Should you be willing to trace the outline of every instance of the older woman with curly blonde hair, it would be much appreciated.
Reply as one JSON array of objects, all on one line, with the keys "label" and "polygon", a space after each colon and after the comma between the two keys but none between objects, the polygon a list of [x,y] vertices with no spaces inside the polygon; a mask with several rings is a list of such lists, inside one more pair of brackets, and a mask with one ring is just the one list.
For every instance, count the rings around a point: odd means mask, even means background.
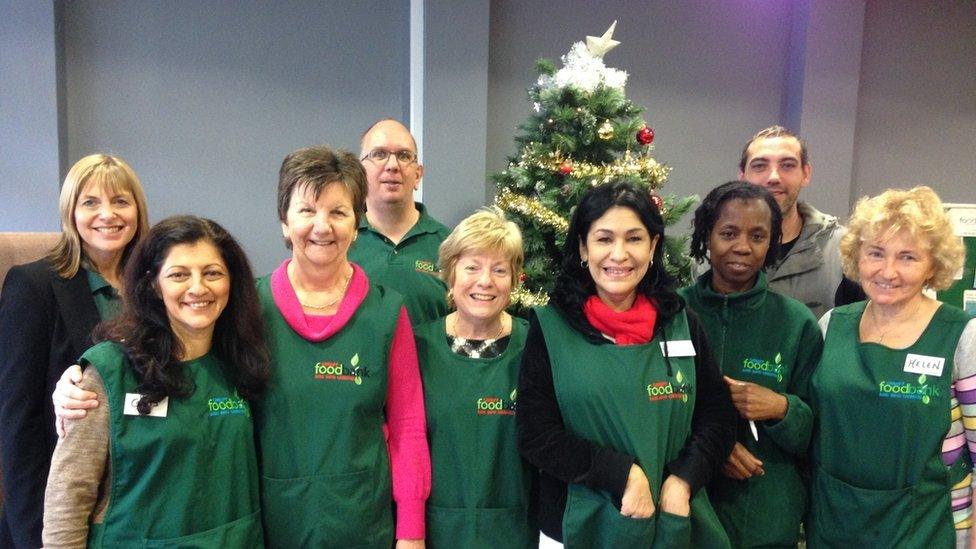
[{"label": "older woman with curly blonde hair", "polygon": [[[906,190],[889,190],[876,197],[863,199],[857,204],[841,246],[845,275],[860,282],[869,300],[833,309],[820,320],[826,338],[821,362],[812,379],[814,408],[819,418],[813,441],[812,509],[808,523],[809,546],[950,547],[955,544],[953,509],[949,469],[965,450],[966,439],[976,442],[976,430],[964,424],[957,408],[961,401],[964,413],[976,403],[976,319],[923,293],[947,288],[964,259],[964,251],[938,196],[926,186]],[[956,514],[968,514],[963,504]],[[967,542],[964,531],[959,541]]]}]

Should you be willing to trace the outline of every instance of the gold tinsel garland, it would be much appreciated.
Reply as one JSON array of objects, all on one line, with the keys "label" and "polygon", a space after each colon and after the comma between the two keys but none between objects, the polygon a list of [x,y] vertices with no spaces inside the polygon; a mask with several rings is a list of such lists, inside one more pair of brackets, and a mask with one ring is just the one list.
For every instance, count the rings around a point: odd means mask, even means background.
[{"label": "gold tinsel garland", "polygon": [[[615,178],[636,176],[647,182],[651,189],[658,189],[665,183],[672,169],[643,154],[634,155],[630,150],[625,151],[622,157],[610,164],[595,164],[583,161],[576,161],[564,156],[559,151],[548,153],[541,157],[533,152],[531,145],[523,151],[519,163],[513,166],[521,168],[534,167],[580,179],[591,179],[590,184],[595,186],[601,183],[606,183]],[[572,169],[567,173],[560,170],[567,165]]]},{"label": "gold tinsel garland", "polygon": [[496,197],[495,201],[498,206],[504,210],[518,213],[533,219],[541,225],[547,226],[562,234],[568,231],[568,221],[564,218],[546,207],[537,199],[527,197],[513,193],[510,189],[502,188]]},{"label": "gold tinsel garland", "polygon": [[549,295],[543,291],[533,292],[527,289],[523,284],[519,284],[510,294],[511,304],[525,308],[529,308],[539,306],[545,306],[549,301]]}]

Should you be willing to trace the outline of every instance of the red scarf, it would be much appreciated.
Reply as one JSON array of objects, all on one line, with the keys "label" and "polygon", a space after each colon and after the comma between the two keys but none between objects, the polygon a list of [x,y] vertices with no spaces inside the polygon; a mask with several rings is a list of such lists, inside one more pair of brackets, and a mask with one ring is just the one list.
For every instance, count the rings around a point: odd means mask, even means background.
[{"label": "red scarf", "polygon": [[584,304],[583,309],[584,314],[592,326],[602,333],[613,338],[617,345],[630,345],[647,343],[652,339],[657,313],[655,306],[643,294],[638,294],[633,305],[628,310],[620,312],[614,311],[596,295],[590,296]]}]

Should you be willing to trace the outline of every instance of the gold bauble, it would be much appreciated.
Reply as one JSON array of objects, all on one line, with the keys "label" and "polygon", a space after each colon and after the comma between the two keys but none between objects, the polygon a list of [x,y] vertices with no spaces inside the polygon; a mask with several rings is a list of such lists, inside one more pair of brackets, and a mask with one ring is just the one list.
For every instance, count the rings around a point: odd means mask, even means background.
[{"label": "gold bauble", "polygon": [[598,129],[598,137],[603,140],[608,140],[614,137],[614,129],[612,123],[607,119]]}]

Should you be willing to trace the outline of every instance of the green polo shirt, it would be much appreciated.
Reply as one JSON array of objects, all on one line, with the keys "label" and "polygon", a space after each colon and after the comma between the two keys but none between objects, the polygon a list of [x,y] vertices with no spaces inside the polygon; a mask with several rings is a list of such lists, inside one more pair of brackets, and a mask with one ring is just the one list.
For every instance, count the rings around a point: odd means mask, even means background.
[{"label": "green polo shirt", "polygon": [[105,320],[115,318],[121,310],[121,299],[116,289],[109,284],[100,274],[92,270],[86,270],[88,284],[98,312],[101,320]]},{"label": "green polo shirt", "polygon": [[358,229],[358,237],[349,251],[349,258],[363,269],[371,282],[393,289],[403,295],[404,303],[414,325],[447,315],[446,286],[439,278],[438,251],[440,245],[451,232],[448,228],[428,215],[424,206],[419,203],[414,203],[420,214],[418,221],[397,244],[373,228],[363,216]]}]

